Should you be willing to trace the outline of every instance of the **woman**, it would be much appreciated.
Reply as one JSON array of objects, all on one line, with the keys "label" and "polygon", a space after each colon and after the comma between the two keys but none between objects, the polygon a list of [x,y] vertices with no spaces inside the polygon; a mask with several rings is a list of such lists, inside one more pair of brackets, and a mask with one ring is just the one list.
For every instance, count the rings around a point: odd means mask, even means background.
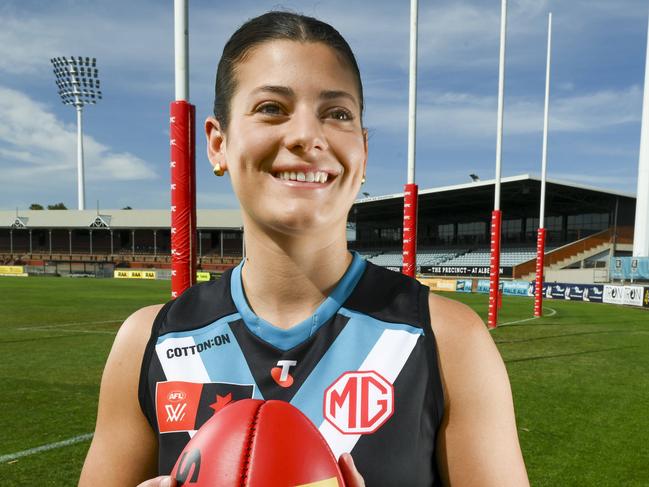
[{"label": "woman", "polygon": [[[363,97],[359,70],[349,46],[334,28],[312,18],[284,12],[271,12],[246,22],[226,44],[217,72],[214,116],[206,120],[207,150],[216,175],[228,172],[243,211],[247,257],[239,266],[219,280],[191,288],[173,303],[141,309],[128,318],[118,333],[102,379],[96,430],[79,485],[133,485],[151,477],[140,486],[174,485],[167,475],[189,436],[214,411],[230,401],[247,397],[288,400],[302,410],[318,427],[336,455],[349,485],[437,485],[528,486],[516,431],[511,394],[504,365],[482,321],[465,305],[433,295],[416,281],[367,263],[346,249],[346,218],[365,176],[368,132],[362,127]],[[188,417],[178,414],[174,399],[196,396]]]}]

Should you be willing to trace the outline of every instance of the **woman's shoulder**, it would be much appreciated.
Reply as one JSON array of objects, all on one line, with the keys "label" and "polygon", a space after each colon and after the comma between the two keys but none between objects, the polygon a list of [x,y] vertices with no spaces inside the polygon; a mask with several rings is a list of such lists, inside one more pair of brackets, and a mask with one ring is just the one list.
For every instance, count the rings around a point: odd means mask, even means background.
[{"label": "woman's shoulder", "polygon": [[483,321],[475,311],[468,306],[460,302],[434,293],[430,293],[428,301],[431,324],[436,337],[454,339],[461,338],[467,335],[476,334],[489,336]]},{"label": "woman's shoulder", "polygon": [[123,323],[119,329],[114,344],[114,348],[118,348],[128,353],[138,351],[141,356],[144,347],[150,338],[152,327],[156,317],[165,304],[156,304],[141,308],[132,313]]},{"label": "woman's shoulder", "polygon": [[494,342],[482,319],[469,306],[451,299],[431,293],[429,297],[429,307],[431,323],[437,347],[442,378],[446,394],[453,394],[460,389],[467,389],[476,386],[475,379],[479,377],[484,378],[495,370],[502,370],[502,361]]}]

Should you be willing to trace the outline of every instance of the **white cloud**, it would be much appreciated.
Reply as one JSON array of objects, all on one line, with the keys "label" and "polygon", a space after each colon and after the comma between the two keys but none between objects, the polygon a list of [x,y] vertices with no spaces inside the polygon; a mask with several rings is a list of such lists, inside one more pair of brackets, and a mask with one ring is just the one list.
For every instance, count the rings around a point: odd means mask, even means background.
[{"label": "white cloud", "polygon": [[[0,166],[4,178],[14,184],[19,184],[64,175],[70,178],[76,177],[76,147],[77,141],[76,126],[62,123],[47,108],[20,91],[0,86],[0,111],[3,115],[3,122],[0,126]],[[84,137],[84,158],[87,181],[144,180],[158,177],[150,165],[138,157],[127,152],[116,152],[87,134]],[[57,178],[47,180],[49,184],[56,184]]]},{"label": "white cloud", "polygon": [[[619,90],[609,90],[564,97],[557,97],[551,101],[550,114],[550,131],[555,132],[593,132],[627,123],[638,123],[641,117],[642,90],[637,86]],[[450,92],[437,93],[429,92],[418,96],[418,133],[441,134],[459,137],[495,137],[496,123],[496,97]],[[541,133],[543,116],[542,100],[525,97],[512,97],[505,100],[504,126],[505,136]],[[373,101],[368,109],[367,124],[371,129],[381,129],[394,133],[400,133],[406,130],[407,116],[407,106],[392,100]]]}]

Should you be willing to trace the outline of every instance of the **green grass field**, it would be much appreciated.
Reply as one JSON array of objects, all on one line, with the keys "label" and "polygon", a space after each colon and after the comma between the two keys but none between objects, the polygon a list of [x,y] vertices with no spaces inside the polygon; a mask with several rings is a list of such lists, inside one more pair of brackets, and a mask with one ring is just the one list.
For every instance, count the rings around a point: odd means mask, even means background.
[{"label": "green grass field", "polygon": [[[520,438],[532,486],[649,486],[649,465],[646,446],[649,429],[649,311],[600,304],[546,301],[546,318],[524,321],[531,316],[532,302],[529,298],[504,297],[500,320],[504,325],[492,332],[508,368],[514,394]],[[8,455],[76,437],[93,431],[101,371],[120,322],[140,306],[166,301],[169,294],[169,282],[49,278],[0,278],[0,393],[2,397],[0,419],[0,475],[2,486],[75,486],[90,440],[9,460]],[[485,319],[487,308],[487,295],[444,293],[471,306]]]}]

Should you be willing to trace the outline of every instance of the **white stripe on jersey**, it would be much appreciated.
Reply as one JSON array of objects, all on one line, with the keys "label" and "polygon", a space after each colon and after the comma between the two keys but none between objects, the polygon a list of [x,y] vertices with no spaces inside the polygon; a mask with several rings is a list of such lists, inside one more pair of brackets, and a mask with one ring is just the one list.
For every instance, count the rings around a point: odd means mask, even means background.
[{"label": "white stripe on jersey", "polygon": [[[385,330],[381,335],[363,362],[359,367],[358,371],[374,370],[386,379],[393,384],[401,371],[421,335],[412,333],[402,330]],[[360,434],[344,434],[337,429],[325,418],[319,427],[319,431],[327,441],[336,459],[344,452],[350,452],[360,438]]]}]

